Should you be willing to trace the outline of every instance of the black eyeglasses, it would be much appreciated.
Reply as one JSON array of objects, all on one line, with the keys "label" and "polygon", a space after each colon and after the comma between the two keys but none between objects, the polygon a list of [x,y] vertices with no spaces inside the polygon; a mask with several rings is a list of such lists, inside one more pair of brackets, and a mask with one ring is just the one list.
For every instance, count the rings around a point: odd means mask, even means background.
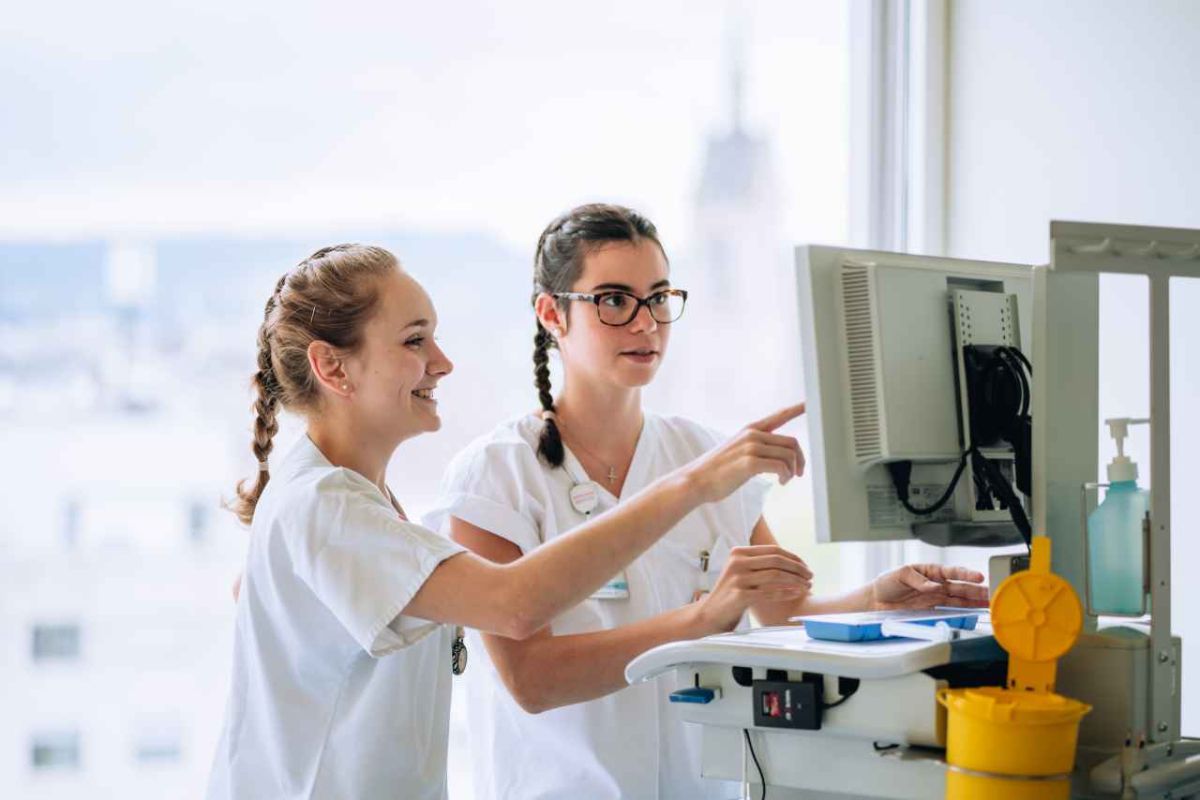
[{"label": "black eyeglasses", "polygon": [[593,294],[572,292],[550,293],[556,298],[591,302],[595,305],[599,319],[603,324],[616,327],[627,325],[634,319],[643,305],[647,307],[652,318],[660,324],[666,324],[676,321],[682,315],[689,292],[681,289],[666,289],[652,294],[645,298],[640,298],[631,293],[622,291],[610,291]]}]

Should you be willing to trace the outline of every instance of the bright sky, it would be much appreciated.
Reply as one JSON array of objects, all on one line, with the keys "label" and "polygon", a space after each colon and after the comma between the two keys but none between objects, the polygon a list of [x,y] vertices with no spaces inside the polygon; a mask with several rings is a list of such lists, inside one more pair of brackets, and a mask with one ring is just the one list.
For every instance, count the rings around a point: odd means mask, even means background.
[{"label": "bright sky", "polygon": [[668,236],[684,228],[707,133],[726,126],[730,29],[740,25],[745,43],[750,128],[771,136],[786,192],[789,239],[828,239],[844,230],[846,169],[846,9],[840,2],[782,0],[747,3],[616,0],[599,5],[511,0],[502,4],[281,0],[192,3],[164,0],[116,0],[101,4],[51,2],[14,4],[0,18],[0,153],[0,236],[106,234],[115,229],[273,229],[369,221],[404,227],[490,230],[524,249],[551,216],[579,201],[601,198],[628,202],[651,214]]}]

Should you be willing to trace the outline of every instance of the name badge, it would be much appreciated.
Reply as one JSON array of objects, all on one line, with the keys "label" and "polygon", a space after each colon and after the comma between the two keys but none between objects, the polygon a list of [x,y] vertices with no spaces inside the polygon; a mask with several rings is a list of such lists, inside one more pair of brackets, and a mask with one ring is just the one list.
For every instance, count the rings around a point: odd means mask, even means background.
[{"label": "name badge", "polygon": [[597,487],[592,481],[586,481],[573,485],[569,492],[569,500],[575,511],[586,516],[596,509],[598,505],[599,496]]},{"label": "name badge", "polygon": [[590,596],[591,599],[611,600],[612,599],[628,599],[630,595],[626,573],[623,572],[611,579],[602,587]]}]

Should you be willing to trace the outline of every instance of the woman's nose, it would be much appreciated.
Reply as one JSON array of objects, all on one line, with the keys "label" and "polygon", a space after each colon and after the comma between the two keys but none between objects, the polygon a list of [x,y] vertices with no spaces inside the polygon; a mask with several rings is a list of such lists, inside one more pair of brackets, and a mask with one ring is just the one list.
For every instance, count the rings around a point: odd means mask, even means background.
[{"label": "woman's nose", "polygon": [[657,329],[658,324],[651,314],[649,305],[642,305],[637,310],[632,321],[629,323],[632,331],[639,332],[651,332]]},{"label": "woman's nose", "polygon": [[444,376],[453,371],[454,366],[440,346],[434,343],[434,357],[431,358],[427,366],[427,373],[435,375]]}]

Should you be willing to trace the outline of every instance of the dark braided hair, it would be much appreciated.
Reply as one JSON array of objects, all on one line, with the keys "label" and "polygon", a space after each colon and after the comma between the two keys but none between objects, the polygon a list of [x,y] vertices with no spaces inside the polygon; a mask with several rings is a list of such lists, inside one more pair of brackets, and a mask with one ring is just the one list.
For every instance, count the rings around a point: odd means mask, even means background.
[{"label": "dark braided hair", "polygon": [[319,400],[318,384],[308,364],[308,345],[314,341],[323,341],[342,351],[351,352],[360,344],[362,328],[373,311],[378,298],[378,279],[401,267],[395,256],[383,248],[345,243],[318,250],[280,278],[265,305],[263,321],[258,331],[257,369],[251,380],[255,391],[252,451],[259,467],[251,485],[247,479],[237,483],[236,498],[228,506],[244,524],[251,524],[255,507],[270,478],[267,463],[278,428],[279,407],[297,411],[314,410]]},{"label": "dark braided hair", "polygon": [[[540,235],[535,252],[532,301],[535,305],[539,294],[569,292],[582,273],[585,257],[600,246],[615,242],[639,243],[643,239],[652,241],[662,249],[656,228],[647,218],[626,207],[608,204],[588,204],[577,207],[553,220]],[[548,351],[558,344],[538,318],[534,341],[533,356],[535,383],[543,412],[544,426],[539,439],[538,454],[550,467],[562,466],[565,454],[559,427],[554,417],[555,405],[551,390]],[[558,301],[565,317],[568,312],[568,303]]]}]

